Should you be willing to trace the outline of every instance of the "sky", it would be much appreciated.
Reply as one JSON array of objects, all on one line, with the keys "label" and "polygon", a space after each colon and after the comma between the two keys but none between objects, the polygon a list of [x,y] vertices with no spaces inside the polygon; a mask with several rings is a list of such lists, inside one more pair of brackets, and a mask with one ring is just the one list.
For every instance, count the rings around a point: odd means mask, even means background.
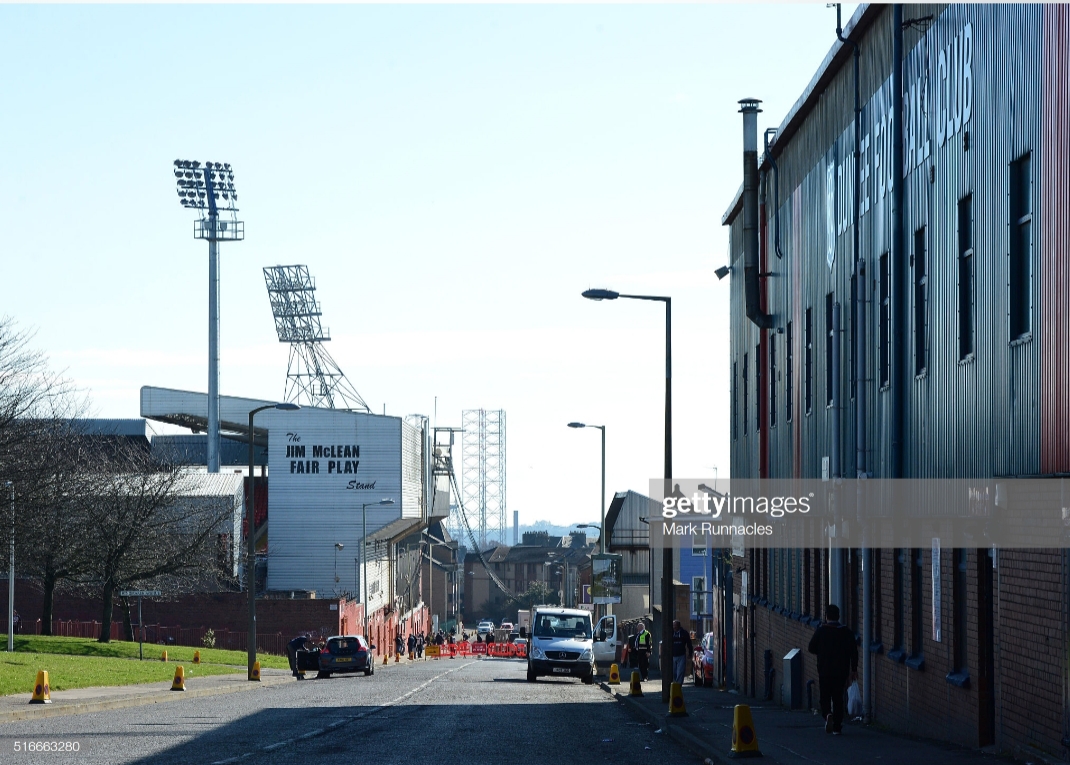
[{"label": "sky", "polygon": [[171,165],[176,158],[230,162],[234,170],[246,240],[221,245],[221,394],[272,400],[283,397],[289,352],[275,333],[262,272],[265,266],[306,264],[315,278],[332,356],[374,412],[429,415],[437,426],[460,426],[464,409],[506,410],[507,511],[519,510],[521,523],[597,521],[601,507],[599,431],[568,429],[570,420],[606,426],[607,498],[628,488],[642,493],[662,474],[664,421],[664,310],[659,303],[584,301],[579,293],[591,287],[672,297],[674,474],[694,479],[729,475],[728,281],[718,282],[712,271],[728,262],[728,239],[720,219],[742,181],[741,97],[763,99],[758,131],[780,124],[835,42],[835,11],[822,3],[765,5],[0,5],[0,98],[6,115],[0,126],[0,225],[2,232],[0,312],[36,334],[32,342],[90,398],[95,417],[138,417],[141,385],[207,390],[207,243],[193,238],[194,213],[178,205]]}]

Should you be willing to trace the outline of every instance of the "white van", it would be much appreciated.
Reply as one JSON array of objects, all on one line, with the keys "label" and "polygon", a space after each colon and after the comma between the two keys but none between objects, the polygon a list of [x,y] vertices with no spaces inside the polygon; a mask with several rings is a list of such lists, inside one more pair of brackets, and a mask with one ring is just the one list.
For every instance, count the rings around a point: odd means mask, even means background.
[{"label": "white van", "polygon": [[549,675],[581,678],[584,683],[593,683],[594,676],[593,636],[590,612],[583,610],[546,606],[532,608],[531,639],[529,645],[527,669],[527,682],[534,682],[537,677]]},{"label": "white van", "polygon": [[593,651],[597,672],[608,674],[611,665],[615,663],[619,666],[621,662],[621,653],[627,637],[621,634],[620,621],[615,615],[605,615],[597,624],[594,631]]}]

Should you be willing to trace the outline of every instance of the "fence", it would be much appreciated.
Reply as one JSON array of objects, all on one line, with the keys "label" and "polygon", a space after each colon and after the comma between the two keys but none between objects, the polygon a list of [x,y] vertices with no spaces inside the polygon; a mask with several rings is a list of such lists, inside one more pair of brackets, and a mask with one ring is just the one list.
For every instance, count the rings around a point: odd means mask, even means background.
[{"label": "fence", "polygon": [[[204,647],[203,639],[208,628],[182,628],[146,624],[143,639],[145,643]],[[99,639],[102,623],[97,621],[54,620],[51,633],[55,636]],[[215,648],[246,651],[248,644],[248,632],[223,629],[215,632]],[[267,634],[257,633],[257,652],[269,654],[285,655],[288,641],[281,633]],[[125,640],[122,622],[112,622],[110,634],[111,640]],[[42,622],[39,618],[35,623],[35,634],[41,635]],[[136,625],[133,636],[138,637]]]}]

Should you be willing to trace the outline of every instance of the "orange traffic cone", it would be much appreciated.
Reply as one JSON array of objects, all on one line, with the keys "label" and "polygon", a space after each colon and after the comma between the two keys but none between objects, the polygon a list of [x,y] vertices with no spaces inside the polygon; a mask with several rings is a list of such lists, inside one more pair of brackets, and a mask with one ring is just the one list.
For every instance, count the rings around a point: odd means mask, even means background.
[{"label": "orange traffic cone", "polygon": [[29,703],[34,704],[48,704],[52,703],[50,697],[50,689],[49,685],[48,672],[43,670],[39,670],[37,676],[33,692],[32,697]]},{"label": "orange traffic cone", "polygon": [[248,679],[251,681],[260,681],[261,679],[260,675],[261,671],[260,662],[255,660],[252,670]]},{"label": "orange traffic cone", "polygon": [[194,652],[193,659],[193,663],[195,664],[199,664],[200,662],[200,654],[199,650],[198,650]]},{"label": "orange traffic cone", "polygon": [[619,666],[615,663],[611,665],[609,675],[609,685],[620,685]]},{"label": "orange traffic cone", "polygon": [[752,720],[750,709],[748,705],[736,705],[734,709],[734,715],[732,735],[732,748],[728,756],[735,758],[754,757],[763,756],[758,747],[757,739]]},{"label": "orange traffic cone", "polygon": [[180,665],[176,667],[176,671],[173,680],[171,691],[186,691],[184,679],[184,667]]}]

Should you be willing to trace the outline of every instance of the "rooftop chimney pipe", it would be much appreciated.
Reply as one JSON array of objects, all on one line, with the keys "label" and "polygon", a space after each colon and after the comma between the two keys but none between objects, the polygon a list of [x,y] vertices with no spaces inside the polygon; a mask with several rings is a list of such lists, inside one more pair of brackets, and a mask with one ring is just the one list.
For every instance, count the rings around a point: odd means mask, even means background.
[{"label": "rooftop chimney pipe", "polygon": [[761,101],[757,99],[746,98],[739,101],[740,111],[743,115],[744,165],[743,214],[744,269],[746,308],[746,315],[757,327],[767,329],[773,326],[772,316],[764,312],[760,304],[759,278],[758,219],[758,199],[759,189],[757,143],[757,115]]}]

